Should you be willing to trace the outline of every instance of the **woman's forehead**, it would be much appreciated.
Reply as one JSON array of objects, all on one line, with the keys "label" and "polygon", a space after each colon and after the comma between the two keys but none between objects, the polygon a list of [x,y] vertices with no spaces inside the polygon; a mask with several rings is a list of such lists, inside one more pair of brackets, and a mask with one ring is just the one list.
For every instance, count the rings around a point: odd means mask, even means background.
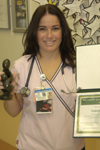
[{"label": "woman's forehead", "polygon": [[39,25],[53,24],[55,24],[60,25],[60,21],[58,17],[55,15],[49,14],[45,14],[40,20]]}]

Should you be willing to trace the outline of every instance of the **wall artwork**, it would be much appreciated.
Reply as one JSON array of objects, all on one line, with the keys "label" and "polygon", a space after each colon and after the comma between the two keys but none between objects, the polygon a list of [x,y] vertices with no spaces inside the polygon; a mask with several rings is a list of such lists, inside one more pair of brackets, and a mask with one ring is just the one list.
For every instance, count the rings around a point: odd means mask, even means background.
[{"label": "wall artwork", "polygon": [[12,16],[13,22],[12,20],[13,26],[13,32],[25,32],[25,31],[28,26],[28,21],[29,23],[28,18],[28,0],[19,0],[21,1],[17,0],[12,0],[11,3],[12,1],[11,5],[12,3]]},{"label": "wall artwork", "polygon": [[70,27],[74,43],[75,47],[81,45],[85,45],[100,44],[100,0],[32,0],[39,3],[41,5],[50,3],[49,4],[57,5],[62,11],[63,12]]},{"label": "wall artwork", "polygon": [[0,29],[10,29],[10,15],[9,4],[9,0],[0,0]]}]

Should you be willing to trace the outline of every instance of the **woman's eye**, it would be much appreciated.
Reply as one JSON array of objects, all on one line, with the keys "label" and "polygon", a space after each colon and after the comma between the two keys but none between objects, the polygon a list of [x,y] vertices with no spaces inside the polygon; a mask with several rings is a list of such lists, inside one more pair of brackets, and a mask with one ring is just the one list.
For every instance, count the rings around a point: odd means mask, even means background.
[{"label": "woman's eye", "polygon": [[54,31],[55,29],[55,31],[60,29],[56,27],[57,28],[53,28]]},{"label": "woman's eye", "polygon": [[45,31],[47,29],[43,28],[39,28],[39,31]]}]

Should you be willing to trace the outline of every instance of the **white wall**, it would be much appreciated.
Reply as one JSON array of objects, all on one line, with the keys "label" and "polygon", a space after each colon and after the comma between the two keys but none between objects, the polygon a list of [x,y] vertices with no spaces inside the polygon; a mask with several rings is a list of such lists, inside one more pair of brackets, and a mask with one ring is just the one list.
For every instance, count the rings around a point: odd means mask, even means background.
[{"label": "white wall", "polygon": [[[23,33],[15,33],[13,32],[12,19],[12,11],[11,0],[9,0],[10,6],[11,6],[10,9],[10,15],[11,29],[6,30],[4,29],[0,29],[0,70],[2,70],[2,61],[7,58],[10,59],[11,63],[11,67],[12,66],[13,62],[21,56],[23,52],[22,39]],[[29,22],[34,11],[34,10],[40,5],[32,0],[28,0],[28,10]]]}]

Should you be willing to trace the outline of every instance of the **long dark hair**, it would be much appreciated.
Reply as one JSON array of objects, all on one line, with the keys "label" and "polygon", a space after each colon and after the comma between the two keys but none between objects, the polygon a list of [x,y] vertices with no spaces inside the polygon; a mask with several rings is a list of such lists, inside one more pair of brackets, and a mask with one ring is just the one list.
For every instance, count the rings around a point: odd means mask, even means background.
[{"label": "long dark hair", "polygon": [[34,55],[38,53],[39,53],[39,46],[37,42],[37,36],[38,26],[41,18],[47,13],[54,15],[56,15],[58,18],[60,22],[62,30],[62,41],[60,45],[60,50],[62,61],[65,63],[67,63],[66,60],[67,59],[69,63],[68,64],[69,66],[74,67],[75,67],[74,59],[75,57],[75,52],[73,43],[71,35],[71,31],[68,25],[63,13],[62,12],[56,5],[46,4],[47,5],[42,5],[37,8],[33,15],[29,25],[24,34],[23,37],[22,41],[24,48],[25,52],[24,50],[23,56],[24,55],[32,54],[31,55],[30,59]]}]

